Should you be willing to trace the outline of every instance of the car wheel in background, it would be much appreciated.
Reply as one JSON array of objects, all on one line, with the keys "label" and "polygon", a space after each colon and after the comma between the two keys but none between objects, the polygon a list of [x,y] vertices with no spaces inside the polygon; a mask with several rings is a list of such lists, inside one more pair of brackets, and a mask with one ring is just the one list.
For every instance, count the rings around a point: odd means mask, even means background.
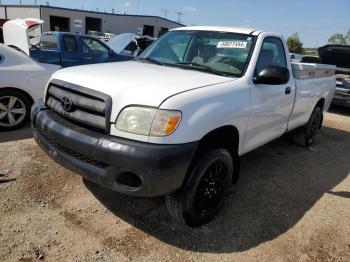
[{"label": "car wheel in background", "polygon": [[8,131],[16,129],[21,127],[25,124],[28,119],[30,114],[31,102],[27,96],[21,92],[16,90],[0,90],[0,131]]}]

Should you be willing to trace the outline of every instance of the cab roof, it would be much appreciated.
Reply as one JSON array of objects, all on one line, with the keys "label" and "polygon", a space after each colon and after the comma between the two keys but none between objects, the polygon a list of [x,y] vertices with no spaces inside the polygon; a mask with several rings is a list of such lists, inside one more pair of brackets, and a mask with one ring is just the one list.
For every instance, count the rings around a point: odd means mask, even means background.
[{"label": "cab roof", "polygon": [[215,26],[188,26],[186,27],[182,27],[171,30],[172,31],[183,31],[187,30],[198,31],[210,31],[227,32],[231,33],[248,34],[257,35],[263,31],[258,29],[246,27],[235,27]]}]

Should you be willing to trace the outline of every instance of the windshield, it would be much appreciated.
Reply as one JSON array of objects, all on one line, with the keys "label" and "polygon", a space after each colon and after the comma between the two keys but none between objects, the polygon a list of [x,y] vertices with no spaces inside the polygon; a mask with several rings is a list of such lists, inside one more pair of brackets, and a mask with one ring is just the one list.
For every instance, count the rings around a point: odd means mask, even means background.
[{"label": "windshield", "polygon": [[168,66],[176,66],[188,69],[198,70],[228,76],[240,76],[244,73],[253,44],[254,40],[254,36],[234,33],[202,31],[183,31],[171,31],[161,38],[153,45],[149,48],[140,56],[139,60],[142,60]]}]

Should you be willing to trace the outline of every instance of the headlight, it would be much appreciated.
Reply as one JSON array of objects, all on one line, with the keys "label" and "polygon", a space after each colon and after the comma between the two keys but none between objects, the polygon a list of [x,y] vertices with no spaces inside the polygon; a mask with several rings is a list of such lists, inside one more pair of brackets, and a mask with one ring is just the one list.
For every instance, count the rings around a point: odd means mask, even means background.
[{"label": "headlight", "polygon": [[170,135],[175,131],[179,124],[181,120],[181,112],[177,111],[165,110],[158,110],[154,108],[140,107],[126,107],[120,114],[117,120],[116,128],[122,131],[142,135],[149,136],[166,136]]},{"label": "headlight", "polygon": [[150,130],[152,125],[152,121],[157,111],[157,110],[153,108],[141,107],[128,107],[123,110],[117,119],[116,128],[123,131],[136,134],[145,135],[149,135]]}]

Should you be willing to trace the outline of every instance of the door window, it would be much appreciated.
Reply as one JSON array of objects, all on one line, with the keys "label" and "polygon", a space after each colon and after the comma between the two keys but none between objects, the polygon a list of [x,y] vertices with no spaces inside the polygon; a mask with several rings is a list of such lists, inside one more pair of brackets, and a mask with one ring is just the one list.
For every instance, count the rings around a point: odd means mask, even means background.
[{"label": "door window", "polygon": [[78,46],[76,40],[74,36],[67,35],[62,37],[63,41],[64,48],[66,52],[77,52],[78,50]]},{"label": "door window", "polygon": [[58,48],[57,39],[56,35],[48,34],[44,34],[46,35],[42,35],[40,41],[40,47],[43,48],[57,49]]},{"label": "door window", "polygon": [[284,47],[281,40],[277,38],[273,37],[269,37],[264,40],[257,64],[256,69],[257,72],[259,72],[264,68],[268,66],[278,66],[287,68],[287,64],[286,57],[284,49]]},{"label": "door window", "polygon": [[[88,38],[82,38],[83,43],[90,53],[96,56],[108,56],[110,51],[108,51],[110,50],[98,41],[94,39]],[[84,52],[86,53],[86,51],[84,48]]]}]

